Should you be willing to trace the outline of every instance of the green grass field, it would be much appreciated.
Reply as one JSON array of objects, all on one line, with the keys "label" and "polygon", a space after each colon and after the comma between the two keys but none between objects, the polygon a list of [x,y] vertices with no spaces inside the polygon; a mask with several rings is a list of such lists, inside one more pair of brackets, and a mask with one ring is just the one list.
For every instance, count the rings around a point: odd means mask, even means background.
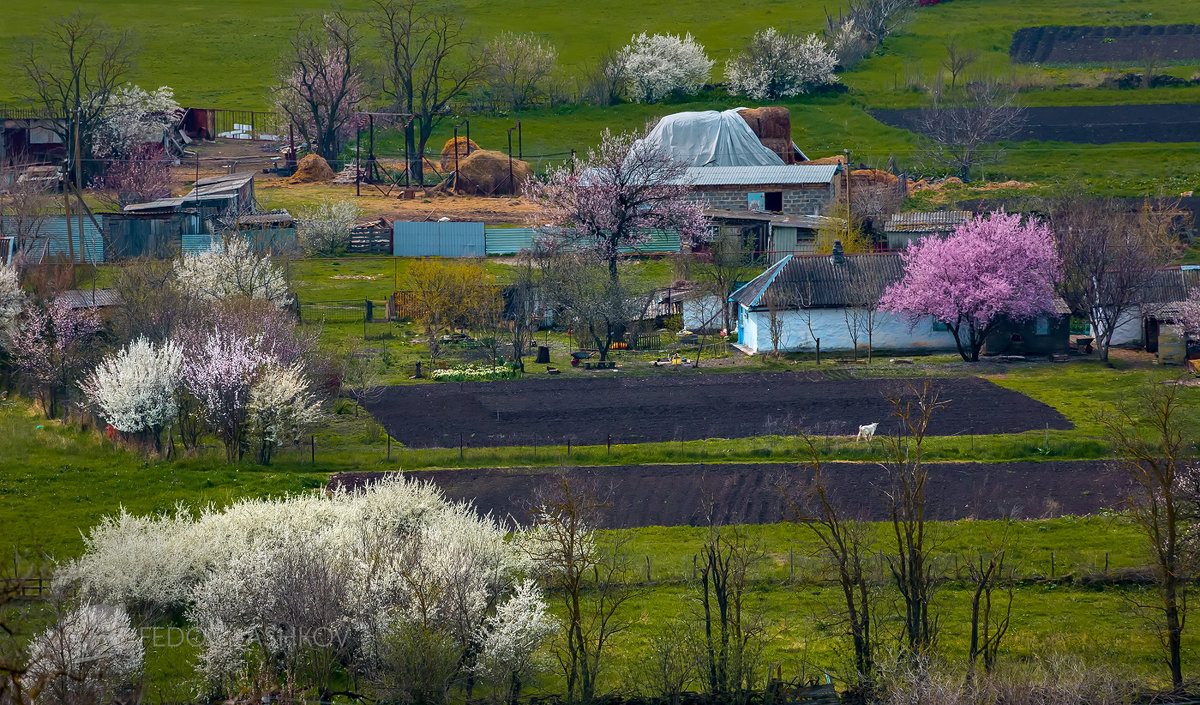
[{"label": "green grass field", "polygon": [[[850,90],[847,94],[808,96],[780,102],[793,110],[793,138],[811,157],[851,150],[857,160],[880,167],[893,158],[899,168],[925,172],[932,170],[920,141],[908,132],[886,127],[866,114],[865,108],[917,107],[929,99],[916,85],[929,82],[938,71],[949,35],[980,54],[974,72],[1015,78],[1028,88],[1021,96],[1025,105],[1088,105],[1122,103],[1197,102],[1200,86],[1144,90],[1068,89],[1059,87],[1093,79],[1100,71],[1137,69],[1130,66],[1068,68],[1012,65],[1007,54],[1012,32],[1021,27],[1046,24],[1176,23],[1197,20],[1191,0],[1066,0],[1052,4],[1035,0],[956,0],[919,10],[913,22],[841,78]],[[113,26],[133,29],[144,51],[132,79],[145,86],[172,85],[183,105],[266,109],[277,64],[298,14],[323,10],[329,3],[309,0],[284,5],[257,0],[204,5],[152,1],[10,3],[0,30],[0,66],[15,67],[23,40],[53,16],[79,8],[97,13]],[[559,47],[561,69],[571,78],[591,59],[642,31],[692,32],[715,60],[714,80],[721,80],[724,64],[757,29],[770,25],[795,33],[821,30],[826,9],[835,13],[841,2],[750,0],[733,6],[694,1],[649,6],[624,0],[590,6],[567,5],[551,0],[501,4],[470,0],[457,4],[471,31],[484,38],[504,30],[536,33]],[[1175,193],[1200,187],[1200,144],[1134,144],[1112,145],[1014,144],[980,174],[989,180],[1022,180],[1050,184],[1083,183],[1090,192],[1119,195]],[[472,136],[486,148],[505,148],[505,132],[519,117],[525,137],[524,150],[540,168],[562,160],[573,149],[583,151],[597,143],[601,129],[641,129],[648,120],[677,110],[729,108],[748,102],[717,91],[679,102],[649,106],[626,104],[605,108],[578,106],[536,110],[519,115],[472,115]],[[20,102],[25,91],[19,71],[0,90],[0,100]],[[396,139],[383,138],[381,151],[386,157],[403,154]],[[1200,63],[1163,68],[1174,75],[1191,76]],[[437,132],[431,144],[438,149],[458,116]],[[368,0],[351,0],[343,5],[354,12],[369,6]]]}]

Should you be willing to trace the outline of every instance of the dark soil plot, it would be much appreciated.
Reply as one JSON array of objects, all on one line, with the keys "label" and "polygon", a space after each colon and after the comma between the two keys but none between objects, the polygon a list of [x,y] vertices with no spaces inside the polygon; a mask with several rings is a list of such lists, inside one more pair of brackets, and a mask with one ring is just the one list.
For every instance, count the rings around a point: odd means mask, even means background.
[{"label": "dark soil plot", "polygon": [[1089,26],[1044,26],[1023,28],[1014,33],[1009,55],[1014,62],[1062,64],[1075,63],[1141,63],[1146,56],[1157,56],[1159,66],[1183,63],[1200,58],[1200,25],[1192,24],[1173,25]]},{"label": "dark soil plot", "polygon": [[[904,393],[910,383],[920,385],[924,380],[884,379],[828,379],[818,374],[771,373],[767,374],[690,374],[644,378],[610,376],[579,380],[546,379],[467,383],[446,383],[390,387],[367,407],[395,439],[411,447],[454,447],[461,441],[471,447],[547,444],[599,445],[611,438],[613,444],[793,434],[797,426],[814,435],[856,435],[859,425],[879,422],[878,433],[890,433],[899,428],[885,395]],[[932,418],[932,435],[1008,433],[1045,428],[1068,429],[1073,426],[1055,410],[1024,395],[977,378],[949,378],[935,380],[950,405]]]},{"label": "dark soil plot", "polygon": [[[1200,104],[1157,104],[1150,105],[1036,107],[1024,109],[1024,123],[1011,141],[1056,141],[1092,144],[1103,144],[1119,142],[1200,142]],[[870,110],[871,115],[884,124],[920,133],[922,129],[921,109],[898,109],[894,110]]]},{"label": "dark soil plot", "polygon": [[[477,469],[412,472],[407,476],[435,482],[451,499],[471,501],[480,511],[524,523],[539,493],[551,491],[560,473],[567,473],[576,489],[587,487],[608,503],[600,518],[604,528],[705,525],[710,507],[717,523],[773,523],[790,518],[779,487],[787,487],[792,497],[803,497],[807,473],[793,464],[732,464],[728,465],[657,465],[508,470]],[[1032,463],[929,463],[928,518],[939,520],[1012,518],[1017,519],[1090,514],[1119,505],[1129,493],[1128,475],[1111,463],[1091,461]],[[886,483],[885,473],[878,465],[863,463],[830,463],[823,466],[832,499],[857,519],[880,521],[889,519],[881,487]],[[344,473],[331,478],[331,486],[359,487],[386,475],[382,473]]]}]

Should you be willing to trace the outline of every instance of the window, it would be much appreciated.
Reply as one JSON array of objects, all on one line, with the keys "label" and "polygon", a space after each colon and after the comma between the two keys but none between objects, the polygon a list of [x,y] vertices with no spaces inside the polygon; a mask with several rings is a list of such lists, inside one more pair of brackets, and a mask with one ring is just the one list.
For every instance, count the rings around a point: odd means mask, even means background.
[{"label": "window", "polygon": [[766,192],[764,195],[765,210],[772,212],[779,212],[783,210],[783,193],[781,192]]},{"label": "window", "polygon": [[1049,335],[1049,319],[1046,317],[1038,317],[1035,322],[1035,335]]}]

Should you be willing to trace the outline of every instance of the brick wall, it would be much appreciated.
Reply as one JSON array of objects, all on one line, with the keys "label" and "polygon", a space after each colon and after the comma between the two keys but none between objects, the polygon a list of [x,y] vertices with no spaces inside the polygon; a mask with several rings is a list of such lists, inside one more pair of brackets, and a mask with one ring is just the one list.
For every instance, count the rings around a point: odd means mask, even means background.
[{"label": "brick wall", "polygon": [[745,210],[748,206],[748,194],[783,191],[783,213],[790,215],[811,215],[815,212],[819,214],[826,213],[836,197],[836,192],[833,183],[806,186],[787,185],[743,187],[739,186],[701,187],[693,191],[693,198],[706,200],[709,208],[720,210],[724,209]]}]

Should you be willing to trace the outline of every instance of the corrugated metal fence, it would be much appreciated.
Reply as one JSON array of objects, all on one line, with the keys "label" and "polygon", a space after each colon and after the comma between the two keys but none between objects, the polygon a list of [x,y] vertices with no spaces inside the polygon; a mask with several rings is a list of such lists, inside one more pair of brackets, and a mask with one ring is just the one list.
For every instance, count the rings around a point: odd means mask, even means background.
[{"label": "corrugated metal fence", "polygon": [[[248,230],[237,233],[238,236],[250,239],[252,249],[259,251],[280,252],[293,250],[297,249],[297,236],[294,228],[281,228],[277,229]],[[184,253],[193,254],[210,249],[214,239],[213,235],[205,233],[185,233],[181,235],[182,243],[181,248]]]},{"label": "corrugated metal fence", "polygon": [[[531,228],[498,228],[484,227],[483,223],[461,223],[457,222],[431,223],[397,222],[393,224],[394,230],[393,254],[400,256],[480,257],[487,256],[510,255],[531,247],[535,238],[535,231]],[[622,248],[623,254],[680,252],[681,244],[678,232],[656,231],[651,233],[648,242],[636,248]]]},{"label": "corrugated metal fence", "polygon": [[400,256],[481,257],[486,255],[484,223],[478,222],[398,222],[394,222],[393,255]]},{"label": "corrugated metal fence", "polygon": [[[67,257],[70,249],[67,239],[67,221],[64,215],[53,215],[45,218],[40,224],[29,255],[36,263],[44,253],[47,260],[60,256]],[[81,252],[78,218],[73,215],[71,219],[71,245],[74,249],[75,261],[83,261],[95,263],[104,261],[104,242],[99,230],[86,215],[83,219],[83,244]],[[2,220],[3,226],[0,231],[7,233],[10,227],[15,229],[15,217],[5,215]]]}]

